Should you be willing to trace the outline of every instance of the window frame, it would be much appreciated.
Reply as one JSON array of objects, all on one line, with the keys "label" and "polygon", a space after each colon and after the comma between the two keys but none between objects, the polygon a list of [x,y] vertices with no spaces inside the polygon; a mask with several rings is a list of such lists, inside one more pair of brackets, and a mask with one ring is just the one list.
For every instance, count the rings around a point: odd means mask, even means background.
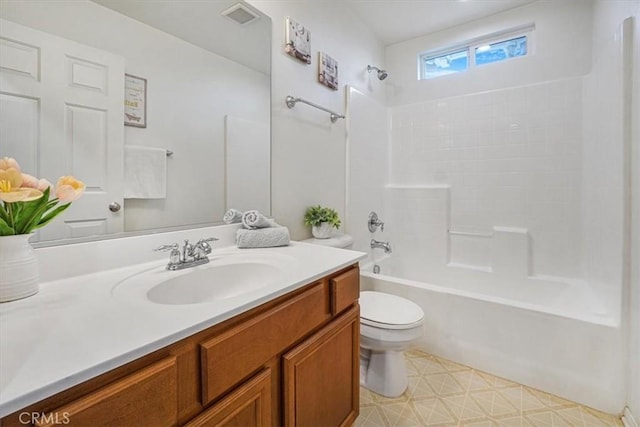
[{"label": "window frame", "polygon": [[[535,28],[535,24],[529,24],[517,28],[490,34],[470,40],[466,42],[453,44],[448,47],[435,49],[419,53],[418,56],[418,80],[429,80],[440,77],[451,75],[455,75],[471,71],[478,67],[484,67],[493,64],[508,62],[519,59],[527,58],[534,55],[535,49],[534,32]],[[486,45],[494,44],[519,38],[526,37],[527,51],[525,55],[507,58],[494,62],[478,65],[476,62],[476,49]],[[457,53],[466,50],[467,52],[467,68],[458,72],[427,77],[426,72],[426,60],[436,57]]]}]

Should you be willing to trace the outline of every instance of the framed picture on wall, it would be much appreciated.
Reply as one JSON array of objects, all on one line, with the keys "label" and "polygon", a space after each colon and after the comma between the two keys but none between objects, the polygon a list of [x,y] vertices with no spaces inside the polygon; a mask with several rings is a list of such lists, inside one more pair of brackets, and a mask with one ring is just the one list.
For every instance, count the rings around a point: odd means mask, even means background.
[{"label": "framed picture on wall", "polygon": [[322,84],[334,90],[338,90],[338,66],[337,61],[324,52],[319,52],[318,65],[318,81]]},{"label": "framed picture on wall", "polygon": [[288,17],[286,19],[285,50],[285,52],[305,63],[311,64],[310,32],[302,25]]},{"label": "framed picture on wall", "polygon": [[135,76],[129,74],[125,74],[125,88],[124,111],[124,125],[145,128],[147,127],[146,109],[147,99],[147,80],[143,78]]}]

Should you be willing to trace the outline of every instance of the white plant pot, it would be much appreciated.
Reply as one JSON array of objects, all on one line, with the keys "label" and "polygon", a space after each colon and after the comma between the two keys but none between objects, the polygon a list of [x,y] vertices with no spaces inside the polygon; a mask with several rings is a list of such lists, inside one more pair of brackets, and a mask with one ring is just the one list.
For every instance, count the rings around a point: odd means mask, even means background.
[{"label": "white plant pot", "polygon": [[37,255],[29,242],[34,233],[9,236],[0,236],[0,302],[7,302],[27,297],[36,294],[38,291],[39,276]]},{"label": "white plant pot", "polygon": [[330,223],[326,222],[324,222],[317,226],[312,226],[312,234],[315,238],[320,239],[325,239],[330,238],[333,232],[333,227]]}]

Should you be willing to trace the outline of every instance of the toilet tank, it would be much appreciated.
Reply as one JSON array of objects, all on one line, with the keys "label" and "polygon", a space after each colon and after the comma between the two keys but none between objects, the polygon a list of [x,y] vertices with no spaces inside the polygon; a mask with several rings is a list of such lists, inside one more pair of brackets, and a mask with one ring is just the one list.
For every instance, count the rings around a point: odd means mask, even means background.
[{"label": "toilet tank", "polygon": [[308,243],[321,245],[339,248],[346,249],[351,249],[353,245],[354,240],[352,236],[348,234],[341,234],[335,233],[330,238],[324,239],[311,238],[309,239],[303,240],[304,243]]}]

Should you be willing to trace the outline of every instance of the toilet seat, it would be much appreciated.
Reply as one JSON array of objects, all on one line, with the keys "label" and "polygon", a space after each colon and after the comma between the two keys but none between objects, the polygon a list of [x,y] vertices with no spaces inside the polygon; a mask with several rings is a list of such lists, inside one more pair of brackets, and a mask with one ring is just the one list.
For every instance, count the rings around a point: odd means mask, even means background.
[{"label": "toilet seat", "polygon": [[421,325],[424,317],[424,313],[421,307],[411,301],[395,295],[372,291],[364,291],[360,293],[360,320],[361,324],[384,329],[393,329],[397,330],[410,329],[417,327]]}]

